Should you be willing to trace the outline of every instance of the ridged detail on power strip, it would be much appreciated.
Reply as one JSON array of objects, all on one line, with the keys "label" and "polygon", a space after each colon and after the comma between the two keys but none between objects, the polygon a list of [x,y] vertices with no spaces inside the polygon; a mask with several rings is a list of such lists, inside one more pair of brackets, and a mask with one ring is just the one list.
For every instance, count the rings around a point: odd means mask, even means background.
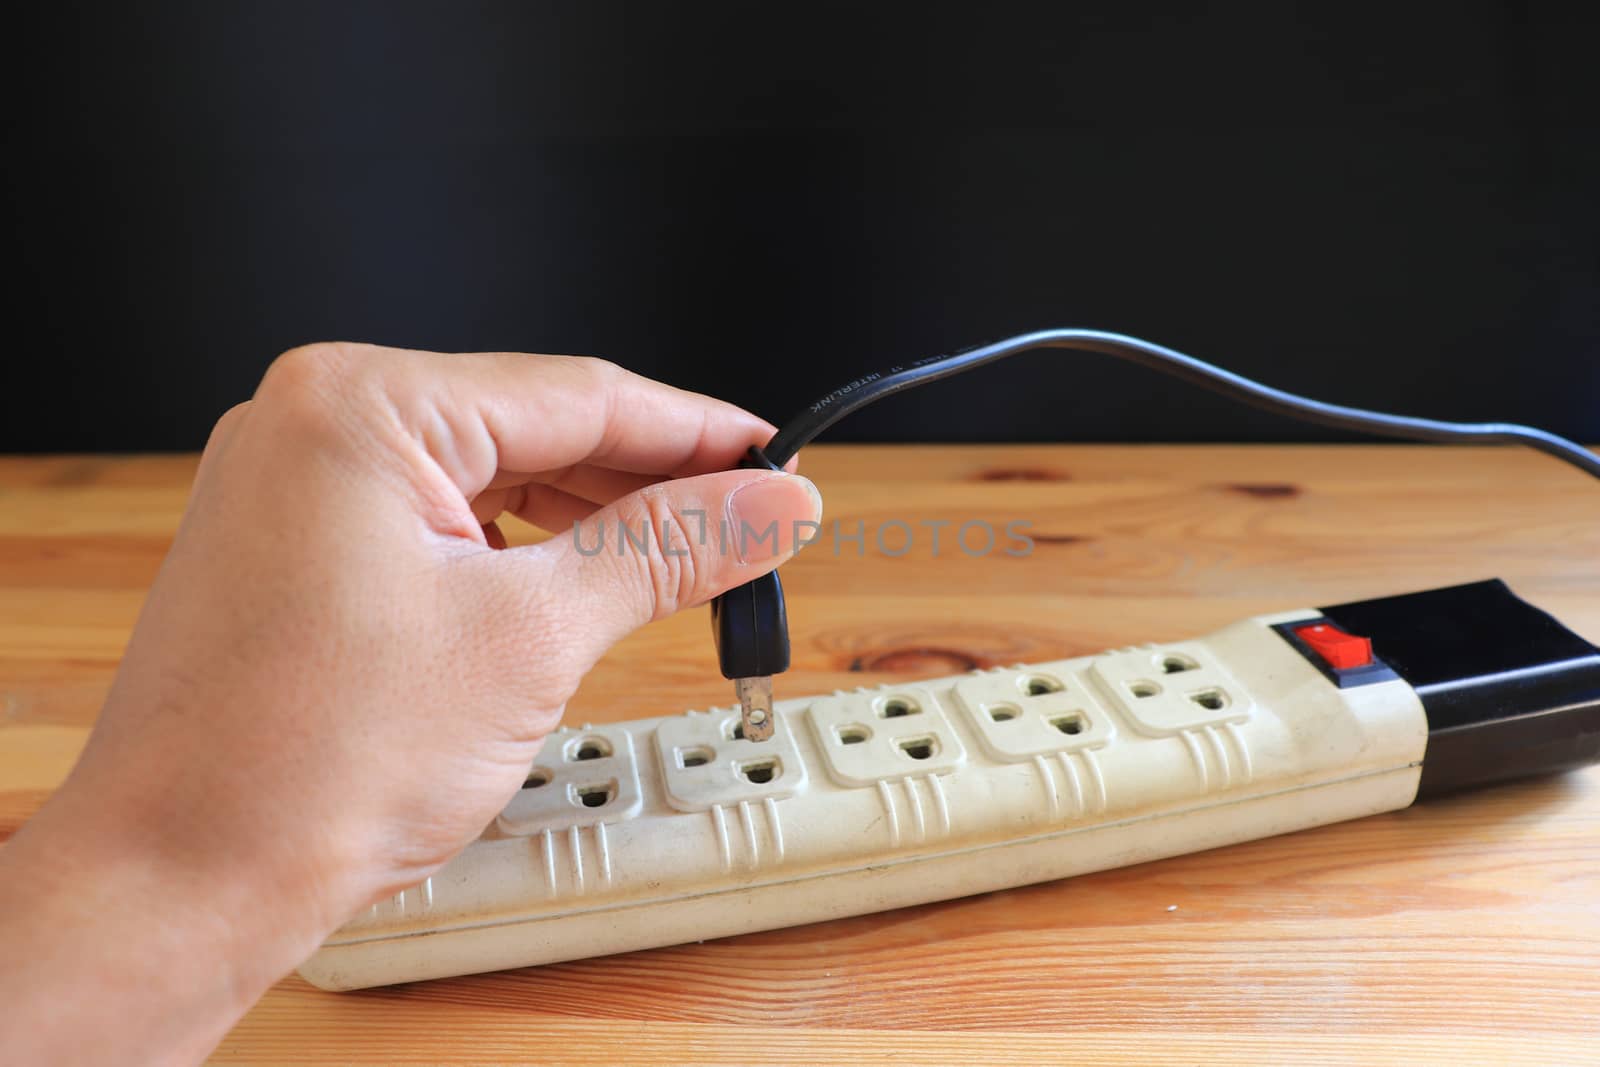
[{"label": "ridged detail on power strip", "polygon": [[1110,803],[1104,776],[1090,748],[1074,752],[1056,752],[1053,758],[1044,754],[1035,755],[1033,760],[1051,819],[1073,819],[1105,811]]},{"label": "ridged detail on power strip", "polygon": [[754,870],[764,863],[774,864],[783,863],[785,853],[782,824],[776,799],[769,796],[758,801],[742,800],[733,809],[718,803],[708,809],[716,838],[722,870],[731,872],[736,865]]},{"label": "ridged detail on power strip", "polygon": [[576,896],[610,887],[614,879],[613,859],[606,823],[596,822],[585,825],[572,825],[561,829],[547,827],[529,838],[536,849],[540,885],[546,897]]},{"label": "ridged detail on power strip", "polygon": [[919,778],[910,776],[897,779],[880,779],[876,784],[876,793],[883,812],[883,825],[887,833],[889,848],[898,848],[905,844],[925,844],[950,834],[952,826],[949,801],[937,774],[930,774]]},{"label": "ridged detail on power strip", "polygon": [[386,901],[381,901],[372,905],[368,910],[368,917],[375,919],[381,917],[397,918],[426,913],[433,907],[433,878],[428,878],[417,885],[401,891]]}]

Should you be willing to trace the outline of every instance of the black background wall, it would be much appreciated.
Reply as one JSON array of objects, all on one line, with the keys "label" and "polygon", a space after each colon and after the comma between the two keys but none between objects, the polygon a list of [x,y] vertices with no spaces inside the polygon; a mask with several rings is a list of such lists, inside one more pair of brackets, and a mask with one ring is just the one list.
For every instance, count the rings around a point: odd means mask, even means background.
[{"label": "black background wall", "polygon": [[[11,263],[0,451],[197,448],[217,413],[248,394],[274,353],[303,341],[337,338],[446,350],[505,349],[592,353],[781,418],[865,368],[1039,327],[1077,325],[1127,330],[1323,398],[1444,417],[1517,419],[1600,440],[1600,80],[1594,4],[1503,2],[1374,5],[1249,2],[1161,10],[1147,3],[933,6],[413,3],[34,5],[10,36],[5,200]],[[1042,353],[886,403],[838,427],[834,440],[1308,439],[1321,433],[1240,410],[1098,357]]]}]

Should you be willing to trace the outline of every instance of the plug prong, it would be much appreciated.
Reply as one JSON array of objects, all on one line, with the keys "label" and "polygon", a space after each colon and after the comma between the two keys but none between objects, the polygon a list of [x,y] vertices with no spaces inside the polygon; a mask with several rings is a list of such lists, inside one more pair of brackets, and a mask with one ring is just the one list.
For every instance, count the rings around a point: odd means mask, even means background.
[{"label": "plug prong", "polygon": [[775,727],[775,721],[772,709],[772,681],[770,676],[740,677],[734,680],[735,692],[740,708],[743,735],[747,741],[766,741],[772,737]]}]

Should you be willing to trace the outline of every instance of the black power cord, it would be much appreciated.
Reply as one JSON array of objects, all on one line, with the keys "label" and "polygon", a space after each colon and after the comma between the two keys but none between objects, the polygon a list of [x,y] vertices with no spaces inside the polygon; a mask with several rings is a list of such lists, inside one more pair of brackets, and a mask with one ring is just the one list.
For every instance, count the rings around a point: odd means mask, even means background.
[{"label": "black power cord", "polygon": [[1326,403],[1279,390],[1160,345],[1119,334],[1085,329],[1058,329],[1026,334],[948,355],[930,357],[863,377],[821,399],[786,424],[762,451],[773,467],[782,467],[800,448],[841,418],[885,396],[975,368],[1023,351],[1038,348],[1066,348],[1112,355],[1164,373],[1263,410],[1330,427],[1398,438],[1435,442],[1520,443],[1560,458],[1600,479],[1600,458],[1573,442],[1536,428],[1506,423],[1465,424],[1393,415]]},{"label": "black power cord", "polygon": [[[1330,404],[1276,389],[1168,348],[1125,335],[1085,329],[1060,329],[1035,332],[945,355],[931,357],[868,374],[824,396],[783,426],[764,448],[752,447],[743,466],[779,470],[797,452],[833,423],[883,397],[957,374],[1026,350],[1038,348],[1065,348],[1117,356],[1266,411],[1329,427],[1389,437],[1438,443],[1518,443],[1539,450],[1600,479],[1600,457],[1570,440],[1536,428],[1511,423],[1459,423],[1395,415]],[[734,680],[745,715],[744,734],[757,741],[771,735],[770,676],[788,669],[789,639],[781,584],[775,571],[713,600],[712,619],[722,674]],[[754,723],[751,718],[752,704],[759,710]]]}]

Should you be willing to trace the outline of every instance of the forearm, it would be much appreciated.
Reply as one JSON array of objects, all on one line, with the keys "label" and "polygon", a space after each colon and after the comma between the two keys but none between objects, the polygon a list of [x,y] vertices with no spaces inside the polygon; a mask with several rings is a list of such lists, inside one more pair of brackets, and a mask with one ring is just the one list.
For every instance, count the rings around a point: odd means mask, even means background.
[{"label": "forearm", "polygon": [[0,851],[0,940],[6,959],[0,970],[0,1061],[12,1063],[198,1063],[262,993],[316,947],[317,933],[275,919],[269,881],[256,872],[177,855],[160,826],[141,825],[140,813],[110,789],[99,795],[84,786],[68,785]]}]

